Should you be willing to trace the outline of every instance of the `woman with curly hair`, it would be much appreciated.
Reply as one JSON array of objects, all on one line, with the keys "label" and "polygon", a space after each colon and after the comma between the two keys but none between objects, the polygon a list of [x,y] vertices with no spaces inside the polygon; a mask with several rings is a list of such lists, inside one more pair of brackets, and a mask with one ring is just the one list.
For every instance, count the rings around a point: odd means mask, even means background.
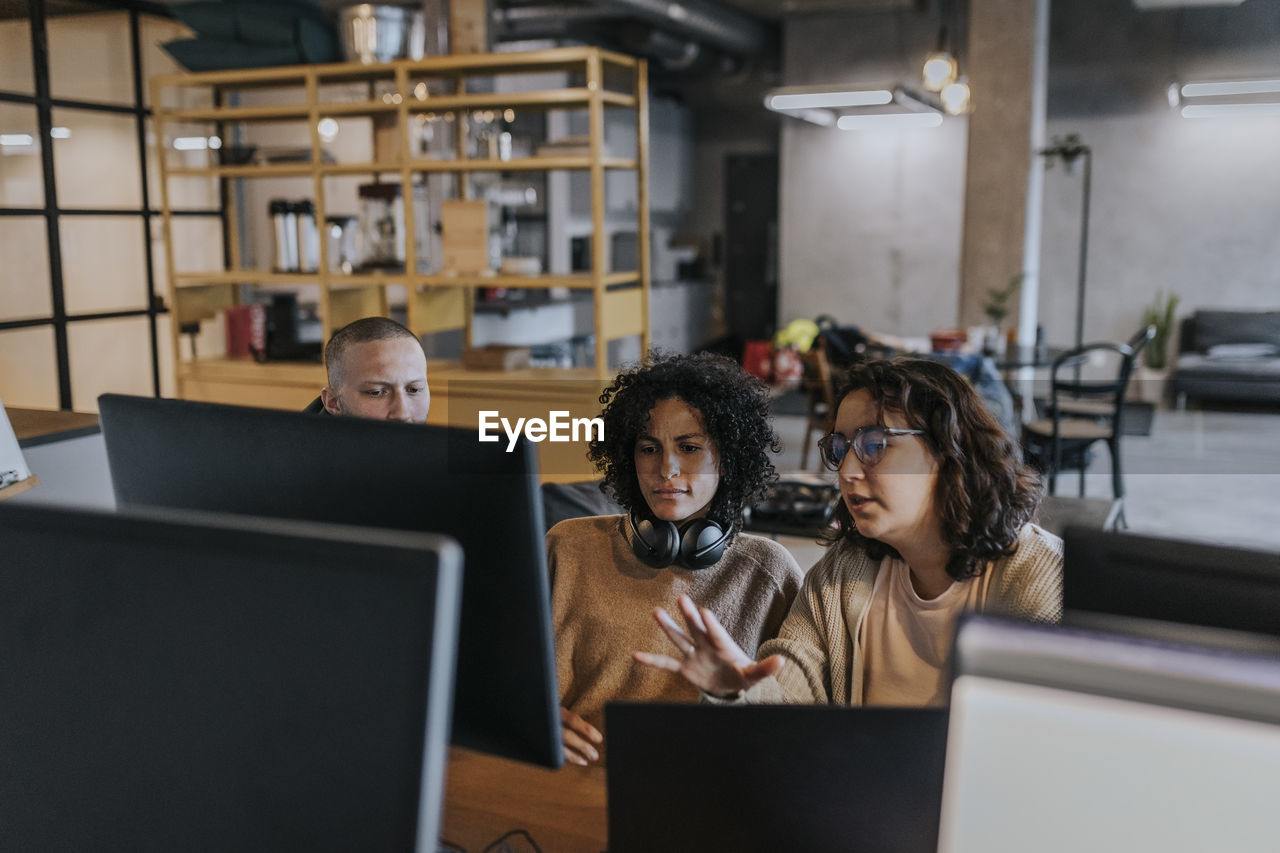
[{"label": "woman with curly hair", "polygon": [[775,473],[767,452],[777,447],[764,386],[725,357],[701,354],[690,356],[655,356],[649,364],[620,373],[601,396],[604,437],[591,441],[588,456],[605,477],[602,486],[628,514],[571,519],[553,526],[547,537],[565,749],[568,760],[583,765],[601,758],[604,704],[608,701],[697,701],[698,691],[674,673],[634,665],[630,652],[652,641],[651,611],[673,607],[682,597],[720,613],[722,629],[737,647],[753,653],[761,642],[775,636],[800,586],[803,574],[792,556],[776,542],[737,531],[744,508],[762,494]]},{"label": "woman with curly hair", "polygon": [[825,543],[830,549],[810,572],[777,638],[760,646],[758,660],[725,633],[714,610],[683,598],[679,603],[686,627],[680,628],[665,611],[654,612],[661,627],[681,652],[682,658],[636,652],[636,659],[663,671],[679,673],[713,700],[913,706],[946,705],[949,697],[948,662],[956,623],[963,610],[988,610],[1037,621],[1058,621],[1062,607],[1062,540],[1031,523],[1042,493],[1038,475],[1021,461],[1021,455],[968,382],[948,366],[924,359],[905,358],[856,364],[840,396],[834,431],[818,442],[824,463],[837,473],[843,501]]}]

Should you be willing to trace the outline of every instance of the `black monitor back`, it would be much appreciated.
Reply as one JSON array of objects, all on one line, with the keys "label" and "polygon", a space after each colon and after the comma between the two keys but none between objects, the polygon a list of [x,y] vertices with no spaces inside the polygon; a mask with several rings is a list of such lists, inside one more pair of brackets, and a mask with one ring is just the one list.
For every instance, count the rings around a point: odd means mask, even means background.
[{"label": "black monitor back", "polygon": [[1068,615],[1089,612],[1280,636],[1280,554],[1203,543],[1069,527],[1064,534],[1064,607]]},{"label": "black monitor back", "polygon": [[507,454],[507,442],[479,443],[476,431],[173,400],[104,395],[98,401],[115,496],[121,506],[159,506],[443,533],[462,543],[466,562],[455,694],[453,743],[525,761],[559,767],[563,759],[542,512],[534,448],[522,442]]},{"label": "black monitor back", "polygon": [[444,537],[177,513],[118,515],[14,505],[0,512],[0,850],[435,851],[442,798],[461,577],[461,550]]},{"label": "black monitor back", "polygon": [[779,851],[937,853],[948,713],[943,709],[858,708],[826,706],[730,706],[611,703],[605,707],[609,749],[607,772],[609,853],[689,850],[775,853]]}]

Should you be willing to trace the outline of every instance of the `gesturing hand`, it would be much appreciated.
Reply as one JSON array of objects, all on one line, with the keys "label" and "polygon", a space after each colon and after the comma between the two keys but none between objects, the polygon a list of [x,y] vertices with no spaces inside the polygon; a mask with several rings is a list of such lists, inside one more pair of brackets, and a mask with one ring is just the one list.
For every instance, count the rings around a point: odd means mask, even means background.
[{"label": "gesturing hand", "polygon": [[678,603],[688,630],[682,629],[665,610],[659,608],[654,611],[655,618],[662,629],[681,652],[682,660],[665,655],[634,651],[633,658],[640,663],[678,673],[698,689],[715,696],[726,697],[746,689],[778,671],[785,662],[781,656],[775,655],[758,662],[743,652],[709,609],[696,607],[688,596],[681,596]]}]

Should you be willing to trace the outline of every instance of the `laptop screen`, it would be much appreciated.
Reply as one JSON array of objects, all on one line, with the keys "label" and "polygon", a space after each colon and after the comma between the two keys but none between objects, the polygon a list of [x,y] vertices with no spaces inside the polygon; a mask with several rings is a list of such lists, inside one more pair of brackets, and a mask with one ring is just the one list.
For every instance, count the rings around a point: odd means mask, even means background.
[{"label": "laptop screen", "polygon": [[956,647],[958,674],[953,690],[940,846],[941,853],[990,853],[994,851],[1062,853],[1096,850],[1145,850],[1178,853],[1218,850],[1240,853],[1275,853],[1280,836],[1280,812],[1273,803],[1280,766],[1280,655],[1253,646],[1232,652],[1224,642],[1209,646],[1171,641],[1167,627],[1152,638],[1139,637],[1133,622],[1120,623],[1126,634],[973,618],[962,624]]},{"label": "laptop screen", "polygon": [[853,708],[826,706],[725,706],[610,703],[606,710],[609,853],[667,850],[796,851],[895,851],[899,853],[936,853],[948,713],[942,709]]}]

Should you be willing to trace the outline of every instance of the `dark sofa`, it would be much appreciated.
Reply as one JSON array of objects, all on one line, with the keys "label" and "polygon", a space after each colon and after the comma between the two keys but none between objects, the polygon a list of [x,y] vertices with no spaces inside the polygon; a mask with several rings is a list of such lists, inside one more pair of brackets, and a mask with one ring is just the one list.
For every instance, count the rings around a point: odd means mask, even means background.
[{"label": "dark sofa", "polygon": [[1280,403],[1280,311],[1198,310],[1182,323],[1179,353],[1170,376],[1173,392],[1180,408],[1188,400],[1216,400],[1256,403]]}]

